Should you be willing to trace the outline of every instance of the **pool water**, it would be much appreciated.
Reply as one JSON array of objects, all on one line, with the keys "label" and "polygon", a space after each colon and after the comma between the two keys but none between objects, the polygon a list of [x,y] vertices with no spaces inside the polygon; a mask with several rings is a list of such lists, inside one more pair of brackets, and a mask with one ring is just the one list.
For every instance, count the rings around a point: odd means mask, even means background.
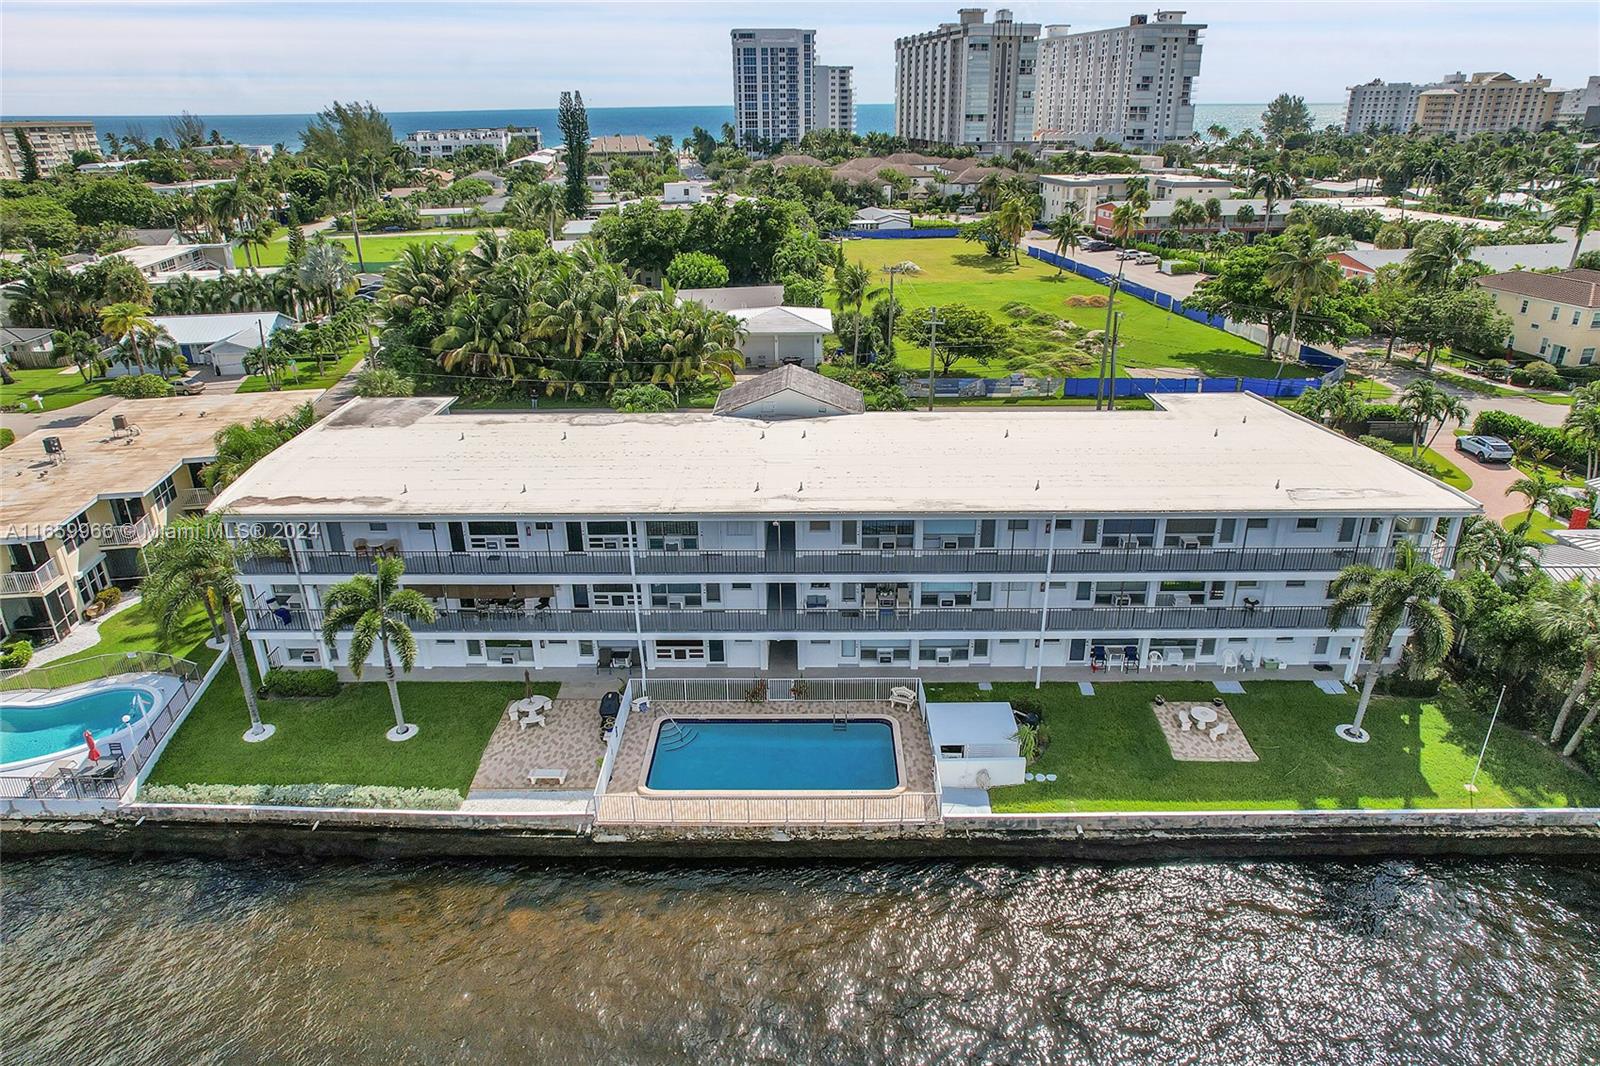
[{"label": "pool water", "polygon": [[884,720],[850,720],[839,729],[832,720],[772,719],[675,719],[681,732],[666,723],[658,733],[645,786],[659,790],[726,791],[759,790],[784,791],[869,791],[894,789],[899,783],[892,725]]},{"label": "pool water", "polygon": [[0,763],[10,763],[44,756],[79,746],[83,743],[82,734],[87,729],[99,739],[122,728],[122,716],[131,715],[136,722],[152,709],[154,700],[149,692],[140,688],[119,687],[101,689],[56,701],[34,704],[0,705]]}]

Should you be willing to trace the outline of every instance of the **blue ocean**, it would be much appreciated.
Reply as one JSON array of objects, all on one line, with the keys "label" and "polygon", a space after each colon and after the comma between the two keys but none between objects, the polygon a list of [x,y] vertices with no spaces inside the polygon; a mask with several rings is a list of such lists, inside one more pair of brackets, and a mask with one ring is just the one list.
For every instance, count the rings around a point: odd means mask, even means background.
[{"label": "blue ocean", "polygon": [[[733,118],[731,106],[685,106],[622,108],[589,107],[589,124],[593,135],[621,134],[668,135],[681,142],[697,125],[719,136],[722,125]],[[425,129],[520,126],[540,128],[546,144],[560,143],[555,108],[447,111],[387,111],[397,137]],[[304,114],[201,115],[208,129],[215,129],[227,140],[250,144],[281,144],[298,149],[301,132],[312,116]],[[1258,126],[1263,104],[1201,104],[1196,105],[1195,130],[1202,132],[1215,123],[1235,133]],[[83,115],[41,116],[28,116],[91,119],[99,132],[122,135],[133,129],[149,140],[169,133],[170,115]],[[856,106],[857,132],[894,131],[894,105],[887,103]],[[1311,104],[1315,128],[1342,122],[1344,105],[1340,103]]]}]

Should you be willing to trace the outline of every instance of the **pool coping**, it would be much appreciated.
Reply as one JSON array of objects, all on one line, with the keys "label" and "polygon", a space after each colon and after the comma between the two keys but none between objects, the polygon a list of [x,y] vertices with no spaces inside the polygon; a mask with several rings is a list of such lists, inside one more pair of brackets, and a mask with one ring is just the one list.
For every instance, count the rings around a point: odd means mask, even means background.
[{"label": "pool coping", "polygon": [[[641,770],[640,782],[631,790],[642,796],[669,798],[737,798],[741,797],[768,798],[788,797],[825,799],[864,796],[891,796],[907,792],[906,768],[899,722],[894,717],[871,715],[846,716],[847,721],[882,722],[890,726],[895,762],[896,786],[890,789],[837,789],[827,790],[763,789],[708,790],[704,789],[654,789],[647,784],[656,754],[660,731],[668,720],[678,721],[678,716],[667,714],[653,721],[646,743],[648,755]],[[746,714],[731,714],[723,715],[699,713],[683,717],[685,721],[718,720],[772,722],[795,721],[834,721],[834,716],[817,713],[797,712],[774,717],[751,717]]]}]

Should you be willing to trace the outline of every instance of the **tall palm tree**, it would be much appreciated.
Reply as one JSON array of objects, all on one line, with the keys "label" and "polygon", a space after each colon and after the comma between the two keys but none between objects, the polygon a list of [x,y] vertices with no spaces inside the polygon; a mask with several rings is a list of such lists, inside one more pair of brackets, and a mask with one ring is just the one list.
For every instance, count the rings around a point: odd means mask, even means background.
[{"label": "tall palm tree", "polygon": [[[1111,236],[1126,247],[1142,227],[1148,204],[1148,194],[1142,187],[1131,193],[1127,200],[1113,209],[1111,221]],[[1109,288],[1097,390],[1096,410],[1101,409],[1101,389],[1099,383],[1111,375],[1111,406],[1115,404],[1115,382],[1111,367],[1113,359],[1113,320],[1116,298],[1122,282],[1126,260],[1119,257],[1117,272]]]},{"label": "tall palm tree", "polygon": [[153,354],[153,340],[156,328],[148,307],[130,302],[117,302],[102,308],[100,312],[101,327],[106,334],[116,340],[125,341],[140,373],[144,373],[146,368],[139,342],[140,336],[151,337]]},{"label": "tall palm tree", "polygon": [[250,539],[230,539],[220,513],[180,517],[169,526],[170,534],[156,539],[145,550],[148,573],[141,586],[142,599],[158,620],[159,630],[164,634],[187,618],[198,603],[205,608],[215,634],[225,627],[231,655],[240,683],[251,724],[243,739],[251,743],[272,737],[276,727],[262,722],[234,608],[245,601],[236,577],[241,561],[270,550],[270,546]]},{"label": "tall palm tree", "polygon": [[346,160],[341,160],[327,167],[327,181],[326,194],[330,200],[336,204],[343,202],[349,206],[351,227],[359,272],[366,272],[358,219],[359,207],[366,185],[359,171]]},{"label": "tall palm tree", "polygon": [[517,378],[520,369],[515,359],[527,355],[527,348],[518,335],[513,322],[499,302],[482,293],[468,292],[450,305],[443,332],[432,343],[442,369],[474,375]]},{"label": "tall palm tree", "polygon": [[1265,212],[1263,222],[1264,229],[1271,226],[1274,203],[1293,196],[1296,189],[1296,181],[1290,174],[1274,164],[1259,169],[1252,177],[1248,189],[1250,195],[1263,197]]},{"label": "tall palm tree", "polygon": [[1521,494],[1528,501],[1528,509],[1516,528],[1518,532],[1526,532],[1531,526],[1536,512],[1541,508],[1549,507],[1554,501],[1561,487],[1561,482],[1551,477],[1543,469],[1536,469],[1530,474],[1516,479],[1505,491],[1505,495]]},{"label": "tall palm tree", "polygon": [[1596,191],[1593,183],[1586,182],[1577,186],[1559,202],[1555,218],[1558,224],[1572,225],[1575,232],[1568,269],[1574,269],[1580,254],[1584,238],[1594,223],[1596,212]]},{"label": "tall palm tree", "polygon": [[[1582,664],[1557,714],[1549,739],[1551,745],[1557,742],[1572,709],[1587,690],[1600,664],[1600,583],[1575,578],[1558,585],[1528,607],[1530,616],[1539,635],[1553,647],[1577,649],[1582,658]],[[1583,736],[1600,711],[1600,701],[1593,702],[1561,754],[1570,757],[1576,750]]]},{"label": "tall palm tree", "polygon": [[254,273],[258,274],[261,263],[261,255],[270,244],[271,239],[264,226],[256,225],[240,232],[237,239],[246,252],[247,264]]},{"label": "tall palm tree", "polygon": [[[863,264],[842,262],[834,267],[832,286],[841,310],[853,310],[859,315],[867,299],[870,283],[870,273]],[[856,330],[852,347],[852,362],[859,366],[859,343],[861,330]]]},{"label": "tall palm tree", "polygon": [[1335,730],[1345,740],[1364,742],[1369,738],[1362,725],[1388,650],[1401,626],[1410,628],[1398,651],[1413,678],[1431,676],[1454,642],[1455,618],[1465,617],[1471,606],[1471,593],[1465,586],[1425,559],[1420,549],[1409,540],[1400,540],[1392,568],[1382,569],[1363,564],[1345,567],[1330,585],[1330,624],[1337,627],[1345,615],[1364,607],[1369,611],[1363,635],[1363,653],[1368,665],[1354,721]]},{"label": "tall palm tree", "polygon": [[1281,376],[1285,362],[1298,359],[1297,330],[1300,313],[1316,300],[1336,292],[1342,280],[1342,272],[1330,258],[1343,244],[1342,239],[1318,236],[1310,226],[1294,226],[1271,247],[1264,280],[1289,304],[1291,317],[1288,332],[1287,359],[1279,362],[1276,376]]},{"label": "tall palm tree", "polygon": [[1019,248],[1023,238],[1032,226],[1036,215],[1031,195],[1027,197],[1011,195],[1007,197],[994,214],[993,220],[997,230],[1011,248],[1014,265],[1019,264]]},{"label": "tall palm tree", "polygon": [[402,251],[399,260],[386,272],[383,289],[385,306],[391,317],[406,318],[416,314],[440,314],[463,292],[465,287],[461,253],[454,246],[444,242],[419,242],[406,245]]},{"label": "tall palm tree", "polygon": [[658,349],[647,349],[660,360],[651,368],[651,382],[672,389],[675,396],[681,382],[709,374],[726,383],[732,383],[734,371],[744,363],[738,345],[743,333],[742,327],[730,314],[706,309],[693,301],[666,309],[667,324]]},{"label": "tall palm tree", "polygon": [[388,691],[395,716],[395,726],[385,734],[392,741],[405,741],[417,735],[419,727],[405,721],[396,681],[396,657],[402,672],[410,673],[416,662],[417,645],[408,621],[432,622],[437,615],[434,606],[415,589],[398,587],[405,566],[399,558],[387,557],[378,560],[375,575],[359,574],[329,589],[323,600],[323,638],[330,652],[336,652],[336,639],[341,630],[351,629],[348,663],[352,674],[359,680],[366,662],[375,645],[380,648]]},{"label": "tall palm tree", "polygon": [[52,351],[58,357],[63,357],[75,365],[86,383],[104,373],[109,365],[99,346],[89,334],[81,330],[65,331],[58,330],[53,334]]},{"label": "tall palm tree", "polygon": [[1468,262],[1480,236],[1479,228],[1445,223],[1435,223],[1425,227],[1418,233],[1413,250],[1406,259],[1405,268],[1408,277],[1420,286],[1428,288],[1442,288],[1449,284],[1458,267]]},{"label": "tall palm tree", "polygon": [[1591,480],[1600,475],[1600,382],[1594,382],[1574,390],[1572,405],[1562,424],[1568,436],[1585,450],[1585,479]]},{"label": "tall palm tree", "polygon": [[895,283],[899,276],[915,276],[923,272],[918,264],[908,259],[880,267],[880,271],[888,277],[886,313],[887,321],[884,333],[884,345],[889,361],[893,363],[894,351],[894,317],[898,313],[899,305],[894,296]]},{"label": "tall palm tree", "polygon": [[326,312],[331,314],[337,307],[339,297],[350,289],[355,280],[346,254],[342,246],[325,242],[310,244],[299,262],[298,271],[301,282],[307,291],[316,294],[325,300]]},{"label": "tall palm tree", "polygon": [[1420,378],[1405,387],[1396,402],[1398,409],[1407,416],[1412,425],[1411,456],[1416,460],[1424,446],[1423,438],[1431,421],[1438,420],[1439,426],[1428,440],[1428,446],[1448,419],[1461,423],[1469,416],[1469,411],[1461,400],[1446,393],[1431,381]]},{"label": "tall palm tree", "polygon": [[[1075,247],[1077,240],[1086,232],[1081,218],[1082,206],[1078,201],[1069,201],[1063,205],[1062,212],[1047,225],[1047,231],[1056,241],[1056,254],[1060,259],[1064,259],[1068,248]],[[1064,262],[1058,262],[1058,277],[1064,270]]]}]

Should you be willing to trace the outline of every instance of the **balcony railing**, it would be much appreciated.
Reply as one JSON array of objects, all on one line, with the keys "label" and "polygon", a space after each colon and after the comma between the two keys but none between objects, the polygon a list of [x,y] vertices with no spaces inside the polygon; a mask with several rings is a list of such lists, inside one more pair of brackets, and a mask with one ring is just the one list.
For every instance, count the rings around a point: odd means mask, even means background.
[{"label": "balcony railing", "polygon": [[[1193,575],[1238,572],[1335,572],[1356,562],[1383,568],[1392,557],[1392,548],[1097,548],[1056,550],[1052,567],[1047,550],[982,549],[804,550],[786,552],[750,550],[641,551],[633,559],[637,574],[644,577],[695,576],[821,575],[846,577],[891,574],[986,575],[1058,575],[1167,573]],[[570,576],[617,577],[631,574],[628,551],[550,552],[466,552],[400,551],[408,576]],[[368,553],[300,551],[297,564],[305,575],[343,575],[372,571],[374,556]],[[247,560],[241,567],[246,574],[293,575],[294,563],[284,554]]]},{"label": "balcony railing", "polygon": [[178,498],[178,509],[182,511],[203,510],[209,506],[216,498],[216,493],[211,490],[201,487],[195,487],[183,491]]},{"label": "balcony railing", "polygon": [[109,525],[100,531],[98,539],[102,547],[137,547],[149,542],[158,533],[158,528],[151,516],[145,516],[133,523]]},{"label": "balcony railing", "polygon": [[[807,610],[641,610],[637,625],[648,636],[731,634],[794,634],[911,632],[1036,633],[1040,626],[1040,610],[1023,608],[915,609],[827,609]],[[1289,607],[1075,607],[1050,610],[1046,630],[1090,633],[1098,635],[1157,631],[1330,629],[1329,612],[1324,606]],[[574,634],[632,634],[637,624],[632,609],[577,610],[549,609],[541,611],[483,610],[440,610],[433,622],[410,622],[413,631],[425,633],[499,633],[527,636]],[[251,611],[250,626],[258,632],[320,632],[321,611],[285,609]],[[1359,627],[1360,617],[1351,613],[1339,628]]]},{"label": "balcony railing", "polygon": [[17,594],[35,594],[43,592],[62,577],[62,572],[54,560],[49,560],[32,571],[13,571],[0,576],[0,594],[12,595]]}]

